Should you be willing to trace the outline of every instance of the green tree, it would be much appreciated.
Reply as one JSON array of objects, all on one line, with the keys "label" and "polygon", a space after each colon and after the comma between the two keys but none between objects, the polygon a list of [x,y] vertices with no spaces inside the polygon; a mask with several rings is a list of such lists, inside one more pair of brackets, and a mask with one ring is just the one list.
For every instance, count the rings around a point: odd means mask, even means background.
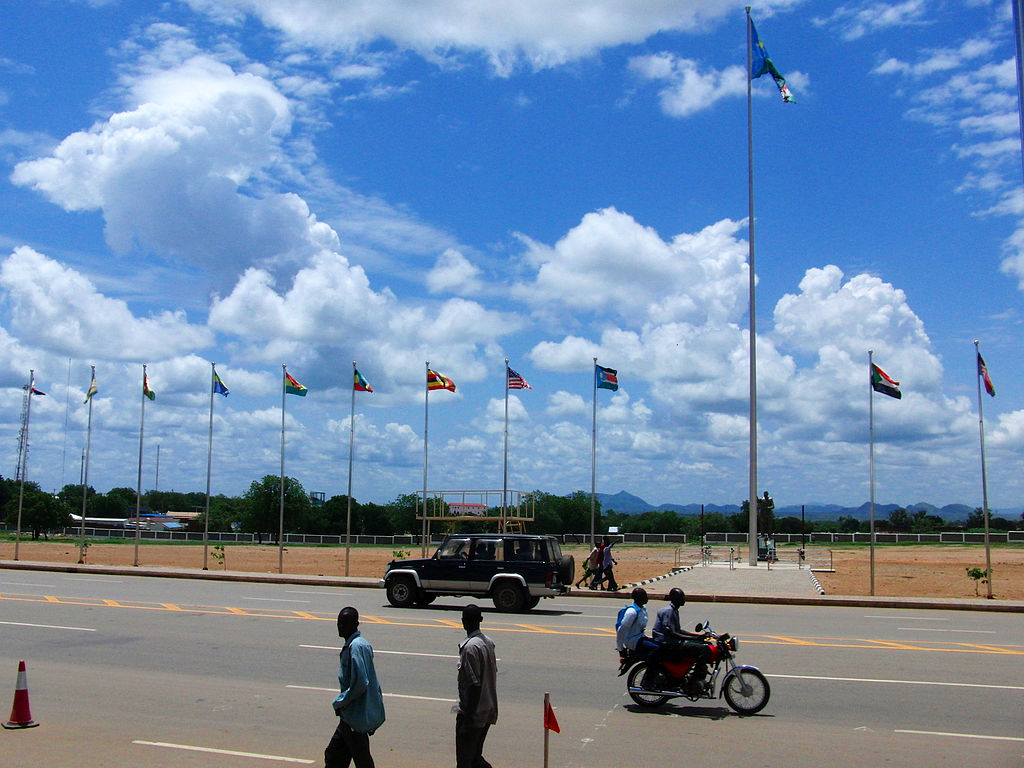
[{"label": "green tree", "polygon": [[389,524],[392,535],[417,534],[421,532],[422,521],[416,521],[418,494],[413,493],[399,495],[385,506],[385,516]]},{"label": "green tree", "polygon": [[967,529],[980,529],[984,527],[985,521],[984,508],[978,507],[969,513],[965,524]]},{"label": "green tree", "polygon": [[[23,531],[32,531],[32,539],[38,539],[41,534],[45,536],[50,532],[63,528],[69,524],[69,508],[58,496],[41,491],[36,483],[26,481],[21,502],[21,527]],[[4,508],[8,525],[17,525],[19,497],[15,496],[8,500]]]},{"label": "green tree", "polygon": [[888,517],[888,521],[893,531],[900,532],[908,532],[911,530],[912,522],[911,518],[906,509],[900,508],[890,511]]},{"label": "green tree", "polygon": [[857,518],[850,516],[839,516],[837,523],[838,532],[853,533],[860,531],[860,522]]},{"label": "green tree", "polygon": [[[281,523],[280,519],[281,503],[281,477],[274,475],[268,475],[259,481],[253,481],[243,497],[241,526],[244,531],[256,533],[261,544],[263,533],[270,533],[272,540],[276,540]],[[291,533],[298,532],[308,519],[311,503],[309,497],[298,480],[286,476],[284,488],[284,532]]]}]

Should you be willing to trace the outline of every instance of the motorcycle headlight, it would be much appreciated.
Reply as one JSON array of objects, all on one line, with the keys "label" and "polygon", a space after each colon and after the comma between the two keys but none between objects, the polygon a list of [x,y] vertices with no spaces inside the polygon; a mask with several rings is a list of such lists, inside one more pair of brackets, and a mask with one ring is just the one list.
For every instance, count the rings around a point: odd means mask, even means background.
[{"label": "motorcycle headlight", "polygon": [[733,652],[737,651],[738,647],[738,640],[734,637],[730,637],[728,641],[728,646],[729,650]]}]

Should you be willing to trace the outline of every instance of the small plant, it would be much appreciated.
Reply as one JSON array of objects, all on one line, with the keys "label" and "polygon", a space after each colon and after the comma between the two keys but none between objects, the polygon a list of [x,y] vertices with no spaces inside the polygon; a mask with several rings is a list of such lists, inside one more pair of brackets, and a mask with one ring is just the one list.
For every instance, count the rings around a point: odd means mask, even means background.
[{"label": "small plant", "polygon": [[979,589],[979,585],[988,583],[988,579],[990,575],[990,571],[977,567],[970,567],[966,569],[968,577],[975,581],[975,592],[976,596],[980,596]]},{"label": "small plant", "polygon": [[221,564],[222,569],[226,569],[225,560],[225,547],[222,543],[214,546],[211,556]]},{"label": "small plant", "polygon": [[86,561],[87,551],[91,543],[86,538],[81,538],[78,543],[79,548],[80,552],[80,558],[78,562],[83,565]]},{"label": "small plant", "polygon": [[397,560],[401,560],[406,558],[410,556],[411,552],[412,551],[408,551],[399,549],[397,550],[393,550],[392,553],[393,559]]}]

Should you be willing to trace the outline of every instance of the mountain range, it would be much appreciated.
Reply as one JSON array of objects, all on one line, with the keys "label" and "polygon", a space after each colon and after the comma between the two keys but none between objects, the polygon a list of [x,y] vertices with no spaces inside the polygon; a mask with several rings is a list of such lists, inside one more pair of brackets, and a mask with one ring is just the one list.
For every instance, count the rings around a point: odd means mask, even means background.
[{"label": "mountain range", "polygon": [[[627,515],[640,514],[650,511],[672,511],[682,516],[700,515],[701,507],[700,503],[651,505],[641,498],[623,490],[613,494],[596,493],[596,497],[604,511],[613,511]],[[859,520],[867,520],[870,516],[870,501],[856,507],[846,507],[833,504],[813,503],[802,505],[776,506],[774,513],[776,518],[789,517],[803,518],[810,521],[823,520],[836,520],[840,517],[852,517]],[[923,510],[930,515],[936,515],[947,521],[965,520],[974,507],[962,504],[951,504],[940,507],[924,502],[906,505],[896,504],[881,504],[875,503],[875,519],[886,519],[891,511],[902,508],[911,513]],[[739,504],[704,504],[705,513],[717,512],[727,516],[742,512]],[[990,510],[991,516],[1012,519],[1021,517],[1022,508],[1014,509]]]}]

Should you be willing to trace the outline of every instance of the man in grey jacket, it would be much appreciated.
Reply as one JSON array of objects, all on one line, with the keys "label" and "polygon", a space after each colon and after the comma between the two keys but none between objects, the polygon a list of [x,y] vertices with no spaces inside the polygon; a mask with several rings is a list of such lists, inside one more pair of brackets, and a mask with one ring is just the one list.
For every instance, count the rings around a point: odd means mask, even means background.
[{"label": "man in grey jacket", "polygon": [[498,711],[496,688],[496,677],[497,669],[494,642],[481,632],[482,611],[477,604],[469,604],[462,611],[462,622],[467,636],[459,645],[458,689],[459,697],[456,722],[456,754],[457,768],[492,768],[490,764],[481,754],[489,727],[497,721]]}]

